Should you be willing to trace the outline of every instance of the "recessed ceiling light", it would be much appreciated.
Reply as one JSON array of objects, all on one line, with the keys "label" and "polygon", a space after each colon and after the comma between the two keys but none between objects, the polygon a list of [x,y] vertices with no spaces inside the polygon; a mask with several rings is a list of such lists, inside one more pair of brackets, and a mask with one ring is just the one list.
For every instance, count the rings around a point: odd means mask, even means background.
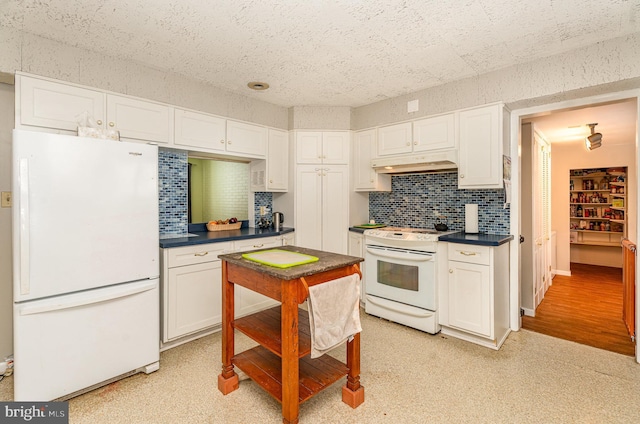
[{"label": "recessed ceiling light", "polygon": [[269,84],[264,82],[251,82],[247,84],[249,88],[259,91],[265,90],[269,88]]}]

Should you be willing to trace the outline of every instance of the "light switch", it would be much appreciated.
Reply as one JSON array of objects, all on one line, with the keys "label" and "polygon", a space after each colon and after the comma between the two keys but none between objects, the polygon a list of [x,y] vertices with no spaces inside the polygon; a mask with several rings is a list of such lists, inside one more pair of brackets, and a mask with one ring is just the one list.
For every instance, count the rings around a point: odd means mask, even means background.
[{"label": "light switch", "polygon": [[407,104],[408,109],[408,113],[410,113],[417,112],[419,109],[419,100],[417,99],[415,100],[409,101]]},{"label": "light switch", "polygon": [[12,207],[12,197],[11,192],[1,192],[1,207],[4,208],[8,208]]}]

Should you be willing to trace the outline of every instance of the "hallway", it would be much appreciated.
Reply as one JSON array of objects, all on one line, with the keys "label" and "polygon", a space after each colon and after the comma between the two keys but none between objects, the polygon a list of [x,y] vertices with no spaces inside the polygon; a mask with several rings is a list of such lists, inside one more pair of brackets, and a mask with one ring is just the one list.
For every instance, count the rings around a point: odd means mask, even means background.
[{"label": "hallway", "polygon": [[630,356],[635,356],[635,347],[628,334],[622,319],[622,270],[617,268],[571,263],[572,277],[556,275],[551,286],[536,311],[536,317],[522,316],[522,328],[559,338]]}]

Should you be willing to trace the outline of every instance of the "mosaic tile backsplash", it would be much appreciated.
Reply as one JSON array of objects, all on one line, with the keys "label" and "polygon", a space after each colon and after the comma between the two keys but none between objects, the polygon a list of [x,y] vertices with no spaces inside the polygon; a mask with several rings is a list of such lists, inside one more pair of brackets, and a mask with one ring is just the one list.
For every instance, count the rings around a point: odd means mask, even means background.
[{"label": "mosaic tile backsplash", "polygon": [[158,153],[159,195],[159,231],[160,235],[172,234],[183,234],[188,232],[188,166],[187,162],[188,156],[187,152],[179,152],[160,148]]},{"label": "mosaic tile backsplash", "polygon": [[391,226],[425,228],[433,228],[436,221],[435,210],[439,215],[447,217],[444,221],[452,230],[463,231],[465,224],[465,203],[478,203],[478,228],[480,233],[495,234],[510,234],[509,207],[504,208],[505,195],[503,189],[490,189],[464,190],[458,189],[458,172],[446,172],[392,176],[392,192],[373,192],[369,194],[370,219],[374,219],[378,223],[384,223]]}]

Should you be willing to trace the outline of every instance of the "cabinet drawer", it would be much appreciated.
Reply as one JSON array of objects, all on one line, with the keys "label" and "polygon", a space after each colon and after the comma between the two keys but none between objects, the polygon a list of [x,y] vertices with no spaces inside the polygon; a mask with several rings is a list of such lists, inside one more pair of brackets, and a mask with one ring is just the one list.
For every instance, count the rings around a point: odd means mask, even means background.
[{"label": "cabinet drawer", "polygon": [[170,268],[208,262],[218,260],[218,255],[232,252],[232,242],[222,242],[220,243],[214,243],[204,244],[168,249],[167,260],[167,266]]},{"label": "cabinet drawer", "polygon": [[258,238],[235,241],[234,243],[235,251],[248,251],[252,250],[270,248],[282,246],[282,241],[281,237],[277,236],[278,237],[272,237]]},{"label": "cabinet drawer", "polygon": [[490,265],[490,258],[491,248],[487,246],[481,246],[453,243],[449,243],[448,248],[448,259],[450,260],[471,263],[485,265]]}]

